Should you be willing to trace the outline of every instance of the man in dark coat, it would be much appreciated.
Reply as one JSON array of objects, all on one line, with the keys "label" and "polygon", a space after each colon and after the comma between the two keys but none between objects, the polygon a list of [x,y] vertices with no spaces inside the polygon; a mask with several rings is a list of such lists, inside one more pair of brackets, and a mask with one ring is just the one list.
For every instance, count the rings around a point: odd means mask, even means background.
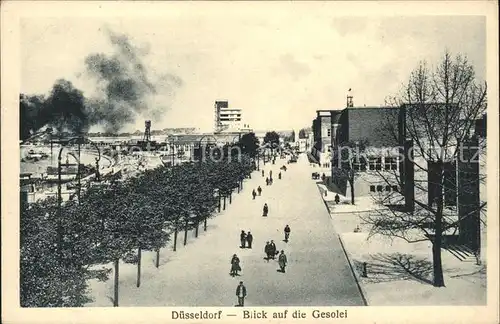
[{"label": "man in dark coat", "polygon": [[278,179],[281,179],[281,172],[279,172],[278,177]]},{"label": "man in dark coat", "polygon": [[242,280],[240,282],[236,289],[236,295],[238,298],[238,305],[239,307],[243,307],[244,305],[244,298],[245,298],[247,294],[245,285],[244,287]]},{"label": "man in dark coat", "polygon": [[257,189],[258,195],[261,196],[262,188],[259,186]]},{"label": "man in dark coat", "polygon": [[250,231],[249,231],[246,236],[246,240],[248,244],[248,248],[250,248],[251,250],[252,246],[253,237],[252,235]]},{"label": "man in dark coat", "polygon": [[252,192],[253,199],[254,201],[257,194],[255,190],[254,188]]},{"label": "man in dark coat", "polygon": [[270,245],[270,249],[271,257],[274,261],[275,258],[277,249],[275,244],[273,240],[271,240]]},{"label": "man in dark coat", "polygon": [[245,248],[246,242],[245,244],[246,240],[246,233],[242,230],[240,234],[240,238],[241,246],[239,247],[244,248]]},{"label": "man in dark coat", "polygon": [[269,262],[269,259],[271,259],[271,252],[272,248],[269,242],[270,241],[267,241],[265,246],[264,253],[265,251],[267,261]]},{"label": "man in dark coat", "polygon": [[287,259],[286,255],[285,255],[283,250],[282,250],[279,256],[278,261],[280,268],[281,272],[284,273],[285,273],[285,268],[287,263]]},{"label": "man in dark coat", "polygon": [[268,214],[268,208],[267,203],[265,203],[263,209],[263,215],[265,218]]},{"label": "man in dark coat", "polygon": [[266,185],[269,185],[270,183],[269,177],[268,179],[266,176]]},{"label": "man in dark coat", "polygon": [[289,236],[291,231],[289,225],[286,225],[284,229],[285,238],[285,242],[288,242]]},{"label": "man in dark coat", "polygon": [[262,172],[262,177],[264,177],[265,173],[263,169]]}]

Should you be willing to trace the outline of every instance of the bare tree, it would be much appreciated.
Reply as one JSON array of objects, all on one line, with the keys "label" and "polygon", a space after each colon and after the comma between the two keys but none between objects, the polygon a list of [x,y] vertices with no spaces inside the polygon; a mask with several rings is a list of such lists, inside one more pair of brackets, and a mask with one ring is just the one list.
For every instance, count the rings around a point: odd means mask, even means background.
[{"label": "bare tree", "polygon": [[[406,194],[406,208],[391,206],[382,212],[374,212],[363,217],[363,221],[371,226],[370,235],[379,234],[400,238],[410,242],[416,242],[428,240],[432,242],[433,268],[433,285],[437,287],[445,286],[444,282],[441,255],[445,235],[457,228],[458,224],[466,218],[478,217],[479,211],[486,207],[486,202],[473,201],[465,214],[457,217],[461,196],[475,194],[466,191],[479,181],[477,174],[468,177],[468,182],[461,182],[462,187],[457,188],[457,168],[463,160],[463,143],[470,143],[476,120],[481,118],[487,107],[486,84],[477,82],[474,69],[465,56],[458,55],[453,57],[446,51],[439,63],[433,70],[423,61],[411,74],[408,83],[403,86],[399,94],[388,99],[386,103],[402,108],[394,110],[399,117],[398,125],[388,124],[383,126],[383,131],[392,133],[399,140],[400,146],[410,142],[413,147],[399,157],[407,159],[399,164],[402,171],[380,172],[381,176],[387,184],[393,184],[396,180],[401,190],[387,194],[379,194],[373,197],[380,203],[386,203],[388,195],[398,195],[401,202]],[[477,150],[484,153],[485,141],[479,139]],[[412,181],[407,181],[407,177],[410,172],[414,174]],[[467,163],[478,163],[478,160]]]}]

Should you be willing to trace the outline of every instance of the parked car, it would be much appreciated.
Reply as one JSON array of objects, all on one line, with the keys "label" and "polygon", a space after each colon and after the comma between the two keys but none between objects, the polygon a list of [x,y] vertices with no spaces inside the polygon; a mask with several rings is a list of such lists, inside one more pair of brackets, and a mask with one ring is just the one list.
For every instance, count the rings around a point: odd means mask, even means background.
[{"label": "parked car", "polygon": [[320,174],[317,172],[313,172],[312,175],[312,179],[313,179],[315,180],[320,178]]}]

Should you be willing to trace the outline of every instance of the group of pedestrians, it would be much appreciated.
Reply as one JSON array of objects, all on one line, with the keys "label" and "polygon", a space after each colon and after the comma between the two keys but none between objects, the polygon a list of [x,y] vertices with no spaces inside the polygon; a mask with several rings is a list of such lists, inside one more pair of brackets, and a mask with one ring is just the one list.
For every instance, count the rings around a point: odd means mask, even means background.
[{"label": "group of pedestrians", "polygon": [[[241,243],[240,248],[244,248],[248,247],[250,249],[252,248],[253,236],[249,230],[247,234],[243,229],[240,234],[240,241]],[[248,243],[248,245],[245,244]]]},{"label": "group of pedestrians", "polygon": [[285,268],[287,264],[287,258],[283,250],[282,249],[279,253],[273,240],[266,242],[266,247],[265,245],[264,251],[266,255],[265,259],[266,259],[268,263],[270,259],[275,260],[276,256],[278,256],[278,263],[280,268],[279,272],[285,273]]},{"label": "group of pedestrians", "polygon": [[261,196],[262,190],[262,189],[259,185],[256,191],[254,188],[252,192],[253,199],[254,201],[257,195],[260,196]]},{"label": "group of pedestrians", "polygon": [[[273,184],[272,170],[271,170],[268,177],[266,177],[266,185],[268,186]],[[282,175],[280,171],[278,174],[278,179],[282,179]],[[263,169],[262,171],[262,177],[266,176],[265,175],[265,171]],[[286,167],[285,169],[281,168],[286,171]]]},{"label": "group of pedestrians", "polygon": [[[285,269],[287,264],[287,257],[283,249],[279,252],[273,239],[266,242],[264,250],[265,256],[266,254],[265,260],[276,260],[276,256],[278,258],[279,272],[285,273]],[[241,230],[240,237],[240,248],[252,248],[253,236],[249,230],[246,234],[244,230]],[[247,290],[242,281],[240,281],[236,289],[236,295],[238,299],[238,306],[243,307],[244,305],[244,300],[247,294]],[[231,259],[231,269],[230,276],[239,276],[239,272],[242,271],[240,260],[235,253]],[[284,227],[284,242],[288,244],[291,230],[288,224]],[[257,196],[261,196],[262,192],[262,189],[259,185],[258,188],[252,190],[252,197],[254,201]],[[269,173],[269,177],[266,177],[266,185],[272,185],[273,181],[272,174],[272,169]],[[263,217],[267,217],[269,212],[269,208],[266,202],[263,207]],[[281,172],[278,173],[278,179],[282,179]],[[265,171],[262,169],[262,177],[265,177]],[[280,169],[286,171],[286,167],[284,166]]]}]

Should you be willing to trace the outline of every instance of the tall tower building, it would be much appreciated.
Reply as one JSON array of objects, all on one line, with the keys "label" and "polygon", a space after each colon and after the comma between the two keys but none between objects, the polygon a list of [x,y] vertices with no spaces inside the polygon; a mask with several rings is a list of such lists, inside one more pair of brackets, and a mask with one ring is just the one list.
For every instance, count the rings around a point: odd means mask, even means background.
[{"label": "tall tower building", "polygon": [[218,132],[226,130],[231,131],[239,131],[241,128],[242,114],[242,110],[238,108],[230,108],[227,101],[215,101],[215,132]]}]

